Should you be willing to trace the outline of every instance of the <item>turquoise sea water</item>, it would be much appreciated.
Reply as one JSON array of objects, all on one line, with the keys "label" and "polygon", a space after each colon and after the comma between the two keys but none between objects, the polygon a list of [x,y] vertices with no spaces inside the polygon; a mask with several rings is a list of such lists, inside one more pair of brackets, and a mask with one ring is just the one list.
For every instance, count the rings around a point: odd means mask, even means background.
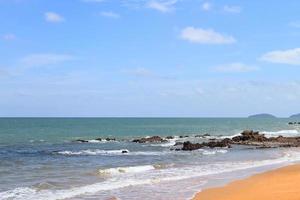
[{"label": "turquoise sea water", "polygon": [[207,133],[213,135],[230,135],[238,133],[245,129],[252,129],[264,131],[275,131],[292,129],[287,124],[290,119],[259,119],[237,118],[0,118],[0,145],[22,144],[26,144],[31,141],[35,141],[44,140],[53,143],[61,143],[70,140],[80,138],[91,139],[97,137],[111,136],[121,138],[126,138],[136,136],[159,135],[163,136],[170,135],[194,135]]},{"label": "turquoise sea water", "polygon": [[[245,129],[252,129],[260,131],[268,136],[287,135],[300,135],[300,127],[288,125],[289,119],[210,118],[0,118],[0,199],[108,199],[114,197],[120,199],[188,199],[196,192],[203,188],[225,182],[274,167],[288,164],[300,160],[300,156],[297,148],[289,149],[256,149],[245,147],[236,147],[229,149],[206,149],[190,152],[180,152],[172,150],[175,142],[182,141],[202,142],[212,138],[221,138],[233,136]],[[176,137],[163,144],[141,144],[131,143],[132,139],[151,135],[168,136]],[[117,141],[101,141],[93,140],[99,138],[112,137]],[[80,143],[73,141],[77,139],[89,140],[89,143]],[[211,134],[206,137],[195,137],[195,135]],[[130,152],[123,155],[122,150]],[[179,138],[180,135],[188,137]]]}]

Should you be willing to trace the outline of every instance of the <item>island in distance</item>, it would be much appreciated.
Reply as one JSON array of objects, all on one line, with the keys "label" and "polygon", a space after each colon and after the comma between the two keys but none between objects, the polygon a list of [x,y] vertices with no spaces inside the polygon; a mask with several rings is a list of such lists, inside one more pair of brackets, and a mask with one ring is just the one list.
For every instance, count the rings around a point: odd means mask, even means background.
[{"label": "island in distance", "polygon": [[260,114],[257,114],[248,116],[248,118],[276,118],[276,116],[270,114],[264,113]]},{"label": "island in distance", "polygon": [[300,112],[299,114],[295,114],[290,116],[290,118],[299,118],[300,120]]}]

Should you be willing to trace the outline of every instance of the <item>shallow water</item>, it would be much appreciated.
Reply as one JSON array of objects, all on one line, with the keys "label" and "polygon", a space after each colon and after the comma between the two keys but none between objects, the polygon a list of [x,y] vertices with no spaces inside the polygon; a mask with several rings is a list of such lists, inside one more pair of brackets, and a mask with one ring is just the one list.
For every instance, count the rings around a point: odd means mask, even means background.
[{"label": "shallow water", "polygon": [[[212,137],[224,137],[235,135],[247,128],[263,131],[267,135],[299,135],[300,130],[298,126],[287,126],[288,119],[210,119],[148,118],[87,118],[83,119],[77,118],[9,118],[1,118],[0,125],[0,199],[108,199],[114,197],[121,199],[188,199],[196,192],[206,187],[216,185],[275,167],[289,164],[300,160],[300,152],[297,148],[289,149],[256,149],[244,147],[236,147],[229,149],[206,149],[190,152],[181,152],[170,150],[175,141],[182,141],[186,140],[202,142]],[[130,142],[133,138],[147,136],[145,135],[178,136],[164,144],[138,144]],[[93,140],[99,137],[115,137],[118,141],[100,142]],[[79,143],[73,141],[80,138],[90,140],[90,143]],[[198,134],[208,134],[212,136],[204,138],[194,137]],[[185,138],[178,138],[179,134],[190,136]],[[127,150],[126,154],[121,152]]]}]

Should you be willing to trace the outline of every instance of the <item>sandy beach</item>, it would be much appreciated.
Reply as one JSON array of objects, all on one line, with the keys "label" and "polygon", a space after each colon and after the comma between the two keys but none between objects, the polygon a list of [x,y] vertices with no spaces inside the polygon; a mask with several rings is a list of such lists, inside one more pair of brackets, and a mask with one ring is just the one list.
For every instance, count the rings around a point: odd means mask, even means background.
[{"label": "sandy beach", "polygon": [[193,200],[300,200],[300,165],[297,164],[270,171],[247,178],[247,179],[235,181],[223,187],[217,188],[208,189],[204,190],[196,195]]}]

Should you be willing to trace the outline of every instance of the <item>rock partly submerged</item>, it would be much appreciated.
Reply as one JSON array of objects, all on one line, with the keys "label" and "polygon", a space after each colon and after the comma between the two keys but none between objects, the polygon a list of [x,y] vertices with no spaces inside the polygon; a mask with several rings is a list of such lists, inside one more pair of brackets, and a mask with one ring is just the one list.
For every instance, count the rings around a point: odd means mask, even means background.
[{"label": "rock partly submerged", "polygon": [[194,144],[188,141],[183,143],[183,146],[181,150],[188,151],[196,150],[199,149],[207,147],[210,148],[218,148],[216,147],[223,148],[231,148],[231,146],[230,139],[224,139],[220,141],[213,141],[200,143],[196,143]]},{"label": "rock partly submerged", "polygon": [[139,143],[160,143],[169,141],[159,136],[153,136],[151,137],[143,137],[145,138],[136,139],[132,140],[132,142]]},{"label": "rock partly submerged", "polygon": [[[286,137],[282,136],[274,137],[267,137],[263,134],[261,134],[257,131],[249,130],[245,130],[239,135],[232,138],[227,138],[220,140],[216,140],[207,142],[199,143],[192,143],[188,141],[182,143],[182,148],[180,149],[175,149],[177,150],[190,151],[205,148],[231,148],[233,144],[234,145],[256,146],[254,147],[258,148],[266,148],[289,147],[300,147],[300,137]],[[181,145],[181,143],[175,144],[177,146]]]}]

